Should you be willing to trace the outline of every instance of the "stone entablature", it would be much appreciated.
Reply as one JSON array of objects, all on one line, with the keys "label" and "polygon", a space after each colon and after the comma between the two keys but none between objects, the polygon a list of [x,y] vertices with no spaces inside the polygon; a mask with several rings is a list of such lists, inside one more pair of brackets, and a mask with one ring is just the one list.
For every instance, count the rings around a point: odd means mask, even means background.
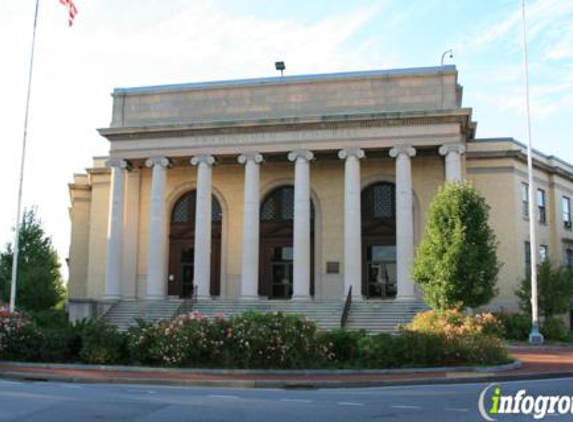
[{"label": "stone entablature", "polygon": [[148,125],[230,121],[332,115],[396,111],[434,110],[457,109],[461,103],[461,89],[457,83],[457,72],[455,66],[340,73],[319,75],[307,75],[241,80],[116,89],[113,94],[114,104],[111,127],[144,126]]}]

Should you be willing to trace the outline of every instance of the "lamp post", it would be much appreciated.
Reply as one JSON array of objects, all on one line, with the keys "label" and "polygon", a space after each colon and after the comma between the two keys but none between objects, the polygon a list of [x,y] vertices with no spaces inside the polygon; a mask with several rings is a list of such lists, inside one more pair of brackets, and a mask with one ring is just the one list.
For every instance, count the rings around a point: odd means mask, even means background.
[{"label": "lamp post", "polygon": [[531,279],[531,302],[532,318],[531,331],[529,335],[529,342],[532,344],[542,344],[544,340],[543,336],[539,330],[538,290],[537,277],[537,263],[538,249],[536,237],[536,215],[534,212],[534,195],[535,191],[533,183],[532,146],[531,124],[530,119],[529,86],[527,46],[525,10],[525,0],[522,0],[521,8],[522,14],[523,55],[524,72],[525,80],[525,96],[526,126],[528,142],[527,153],[529,200],[530,247]]},{"label": "lamp post", "polygon": [[448,49],[442,54],[441,59],[441,66],[444,66],[444,61],[446,56],[449,52],[449,57],[450,59],[453,58],[453,51],[452,49]]}]

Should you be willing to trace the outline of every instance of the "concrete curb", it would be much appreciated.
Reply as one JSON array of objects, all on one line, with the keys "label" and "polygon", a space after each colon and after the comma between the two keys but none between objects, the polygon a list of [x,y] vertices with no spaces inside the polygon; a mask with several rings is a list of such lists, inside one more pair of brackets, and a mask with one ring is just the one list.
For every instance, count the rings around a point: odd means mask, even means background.
[{"label": "concrete curb", "polygon": [[[4,367],[10,367],[9,371],[0,371],[0,378],[24,381],[45,381],[83,383],[134,384],[241,388],[313,389],[385,387],[390,386],[468,383],[568,377],[573,376],[573,372],[546,373],[507,374],[499,373],[521,368],[521,362],[514,361],[508,364],[487,367],[425,368],[390,370],[369,370],[365,371],[339,370],[335,371],[321,370],[293,371],[286,370],[280,371],[213,370],[136,367],[84,365],[74,364],[70,365],[60,364],[29,364],[18,362],[0,362],[0,370]],[[201,375],[225,375],[310,376],[326,375],[330,376],[391,375],[400,375],[432,373],[438,372],[446,375],[439,377],[426,377],[403,379],[267,379],[263,377],[252,379],[200,379],[170,378],[169,375],[175,373],[187,373]],[[42,372],[33,372],[35,368],[41,369],[98,371],[97,376],[86,374],[69,374]],[[164,373],[165,377],[146,377],[144,373]],[[119,371],[142,375],[141,376],[119,375],[112,373]]]},{"label": "concrete curb", "polygon": [[190,368],[177,368],[113,365],[66,364],[32,363],[5,361],[0,361],[0,369],[5,366],[28,368],[74,370],[95,370],[100,371],[146,373],[146,372],[199,374],[210,375],[239,375],[292,376],[341,375],[347,376],[352,375],[377,375],[410,374],[444,372],[452,373],[459,372],[496,372],[514,370],[522,367],[522,363],[517,359],[509,363],[500,365],[488,366],[429,367],[413,368],[387,369],[333,369],[281,370],[274,369],[268,370],[228,369]]}]

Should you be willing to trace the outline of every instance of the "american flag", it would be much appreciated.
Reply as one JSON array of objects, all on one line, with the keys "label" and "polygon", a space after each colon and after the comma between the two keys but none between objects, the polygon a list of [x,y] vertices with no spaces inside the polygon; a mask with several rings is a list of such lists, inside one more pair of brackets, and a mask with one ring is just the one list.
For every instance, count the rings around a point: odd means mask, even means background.
[{"label": "american flag", "polygon": [[69,26],[72,26],[73,22],[74,19],[78,12],[78,11],[75,5],[72,0],[60,0],[61,4],[67,7],[68,11]]}]

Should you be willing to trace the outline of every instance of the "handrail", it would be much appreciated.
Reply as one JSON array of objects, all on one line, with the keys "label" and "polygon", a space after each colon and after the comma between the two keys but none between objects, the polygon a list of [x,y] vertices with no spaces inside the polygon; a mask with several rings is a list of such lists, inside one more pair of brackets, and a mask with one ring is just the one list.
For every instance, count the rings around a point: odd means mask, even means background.
[{"label": "handrail", "polygon": [[345,303],[340,323],[341,328],[344,328],[346,324],[349,315],[351,303],[352,301],[352,286],[350,286],[348,292],[345,302]]}]

